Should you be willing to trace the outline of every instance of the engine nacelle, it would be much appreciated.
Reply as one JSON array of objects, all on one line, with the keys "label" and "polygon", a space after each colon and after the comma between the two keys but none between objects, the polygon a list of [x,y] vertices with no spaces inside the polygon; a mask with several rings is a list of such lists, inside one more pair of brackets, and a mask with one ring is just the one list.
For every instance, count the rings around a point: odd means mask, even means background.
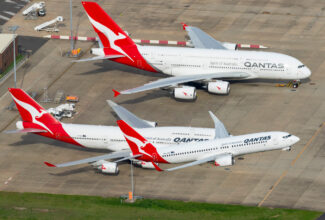
[{"label": "engine nacelle", "polygon": [[216,166],[230,166],[234,164],[235,162],[235,161],[232,155],[228,154],[230,155],[227,155],[217,158],[214,163],[215,163]]},{"label": "engine nacelle", "polygon": [[291,151],[291,146],[283,148],[282,147],[282,151]]},{"label": "engine nacelle", "polygon": [[117,164],[117,163],[110,162],[106,162],[102,164],[99,168],[101,171],[101,172],[111,174],[117,174],[119,171]]},{"label": "engine nacelle", "polygon": [[134,164],[142,168],[149,169],[155,169],[155,168],[151,162],[147,162],[138,160],[133,160],[133,164]]},{"label": "engine nacelle", "polygon": [[197,95],[196,94],[196,88],[194,87],[186,86],[182,86],[184,87],[179,87],[174,89],[174,96],[176,99],[191,100],[195,100]]},{"label": "engine nacelle", "polygon": [[93,54],[99,56],[105,56],[105,52],[104,52],[103,48],[91,48],[90,53],[91,54]]},{"label": "engine nacelle", "polygon": [[222,94],[226,95],[229,94],[230,90],[230,86],[229,82],[225,81],[217,80],[218,81],[213,81],[208,83],[208,92],[216,94]]},{"label": "engine nacelle", "polygon": [[17,121],[16,124],[16,128],[19,129],[24,129],[24,126],[22,121]]}]

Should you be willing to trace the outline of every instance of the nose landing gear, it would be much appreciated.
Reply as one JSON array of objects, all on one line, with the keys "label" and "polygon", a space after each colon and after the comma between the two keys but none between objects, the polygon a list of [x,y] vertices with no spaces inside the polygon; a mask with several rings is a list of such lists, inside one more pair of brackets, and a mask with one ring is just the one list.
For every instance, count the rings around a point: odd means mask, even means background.
[{"label": "nose landing gear", "polygon": [[301,83],[300,80],[292,80],[294,81],[290,81],[287,85],[288,87],[293,88],[298,88]]}]

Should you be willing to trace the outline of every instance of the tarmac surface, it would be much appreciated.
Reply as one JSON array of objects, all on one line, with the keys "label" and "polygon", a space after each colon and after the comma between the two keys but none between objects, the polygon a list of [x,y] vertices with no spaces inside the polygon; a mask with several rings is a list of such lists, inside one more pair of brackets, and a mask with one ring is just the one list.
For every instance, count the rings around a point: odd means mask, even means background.
[{"label": "tarmac surface", "polygon": [[[220,41],[260,44],[270,47],[267,51],[281,52],[296,57],[311,69],[313,75],[297,89],[275,86],[279,82],[254,80],[231,84],[231,92],[229,96],[212,95],[203,90],[198,90],[198,100],[194,103],[178,102],[171,98],[165,91],[157,90],[119,97],[113,100],[142,118],[152,121],[157,121],[160,126],[174,125],[204,127],[214,127],[208,114],[208,110],[213,111],[233,135],[275,130],[286,131],[298,136],[302,139],[290,152],[282,151],[265,152],[244,156],[242,161],[237,159],[235,165],[229,168],[220,168],[207,164],[167,173],[135,168],[135,194],[150,198],[158,198],[258,206],[295,208],[325,211],[325,79],[324,75],[325,67],[325,6],[323,0],[305,1],[282,0],[278,1],[265,0],[251,1],[242,0],[196,1],[156,1],[149,3],[140,0],[132,1],[112,1],[104,0],[100,4],[122,28],[132,34],[132,38],[170,40],[184,40],[185,32],[181,30],[180,21],[199,27]],[[43,166],[43,160],[58,163],[99,155],[104,152],[84,149],[34,135],[8,135],[0,133],[0,190],[23,192],[36,192],[109,196],[119,196],[131,190],[130,177],[130,165],[120,164],[120,174],[116,176],[98,174],[88,165],[59,169],[53,169]],[[80,97],[80,101],[77,105],[78,114],[65,122],[91,124],[115,125],[115,118],[105,100],[113,98],[112,88],[119,90],[134,87],[159,78],[163,75],[145,72],[108,61],[98,61],[83,63],[71,63],[71,59],[60,55],[69,49],[70,42],[61,40],[49,40],[33,53],[27,64],[18,71],[18,84],[25,90],[38,92],[38,101],[42,99],[43,88],[47,87],[51,98],[59,90],[64,90],[66,94],[76,95]],[[57,0],[46,1],[47,15],[37,20],[25,21],[20,12],[7,22],[4,27],[17,23],[21,26],[17,34],[33,37],[40,37],[49,33],[33,31],[34,26],[60,15],[68,19],[68,6]],[[15,128],[15,123],[19,118],[17,111],[10,111],[6,109],[12,101],[6,89],[14,84],[10,76],[7,81],[0,85],[0,131]],[[73,11],[75,32],[81,36],[96,36],[79,2],[74,2]],[[97,46],[89,42],[76,42],[76,47],[81,47],[85,54],[83,58],[89,57],[89,49]],[[69,23],[67,19],[59,28],[61,35],[69,35]],[[55,104],[44,104],[47,109]]]},{"label": "tarmac surface", "polygon": [[2,25],[9,21],[11,17],[13,17],[18,11],[24,7],[29,0],[4,0],[0,1],[0,25]]}]

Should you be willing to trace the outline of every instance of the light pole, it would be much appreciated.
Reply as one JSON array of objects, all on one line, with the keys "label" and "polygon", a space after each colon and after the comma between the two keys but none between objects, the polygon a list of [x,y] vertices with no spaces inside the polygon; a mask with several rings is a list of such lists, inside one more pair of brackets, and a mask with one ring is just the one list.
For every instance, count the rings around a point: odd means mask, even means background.
[{"label": "light pole", "polygon": [[135,201],[134,200],[134,189],[133,174],[133,160],[132,159],[130,160],[131,164],[130,162],[131,168],[131,183],[132,187],[131,185],[132,195],[132,201],[131,202]]},{"label": "light pole", "polygon": [[18,26],[9,26],[9,30],[13,32],[14,37],[13,44],[13,50],[14,62],[13,60],[14,64],[14,86],[16,89],[16,54],[15,50],[16,52],[15,48],[16,50],[15,43],[16,39],[15,34],[16,30],[20,27]]},{"label": "light pole", "polygon": [[72,22],[72,0],[70,0],[70,24],[71,38],[71,44],[70,53],[72,53],[72,50],[74,49],[73,46],[74,48],[73,43],[73,32],[72,25],[73,27]]}]

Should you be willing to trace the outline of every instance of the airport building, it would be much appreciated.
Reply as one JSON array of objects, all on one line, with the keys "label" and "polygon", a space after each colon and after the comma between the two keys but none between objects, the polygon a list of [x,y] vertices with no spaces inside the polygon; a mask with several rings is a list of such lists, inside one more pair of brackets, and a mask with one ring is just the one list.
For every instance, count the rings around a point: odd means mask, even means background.
[{"label": "airport building", "polygon": [[0,73],[1,73],[7,69],[11,64],[13,61],[13,40],[15,40],[15,44],[16,56],[18,53],[18,41],[17,34],[0,34]]}]

